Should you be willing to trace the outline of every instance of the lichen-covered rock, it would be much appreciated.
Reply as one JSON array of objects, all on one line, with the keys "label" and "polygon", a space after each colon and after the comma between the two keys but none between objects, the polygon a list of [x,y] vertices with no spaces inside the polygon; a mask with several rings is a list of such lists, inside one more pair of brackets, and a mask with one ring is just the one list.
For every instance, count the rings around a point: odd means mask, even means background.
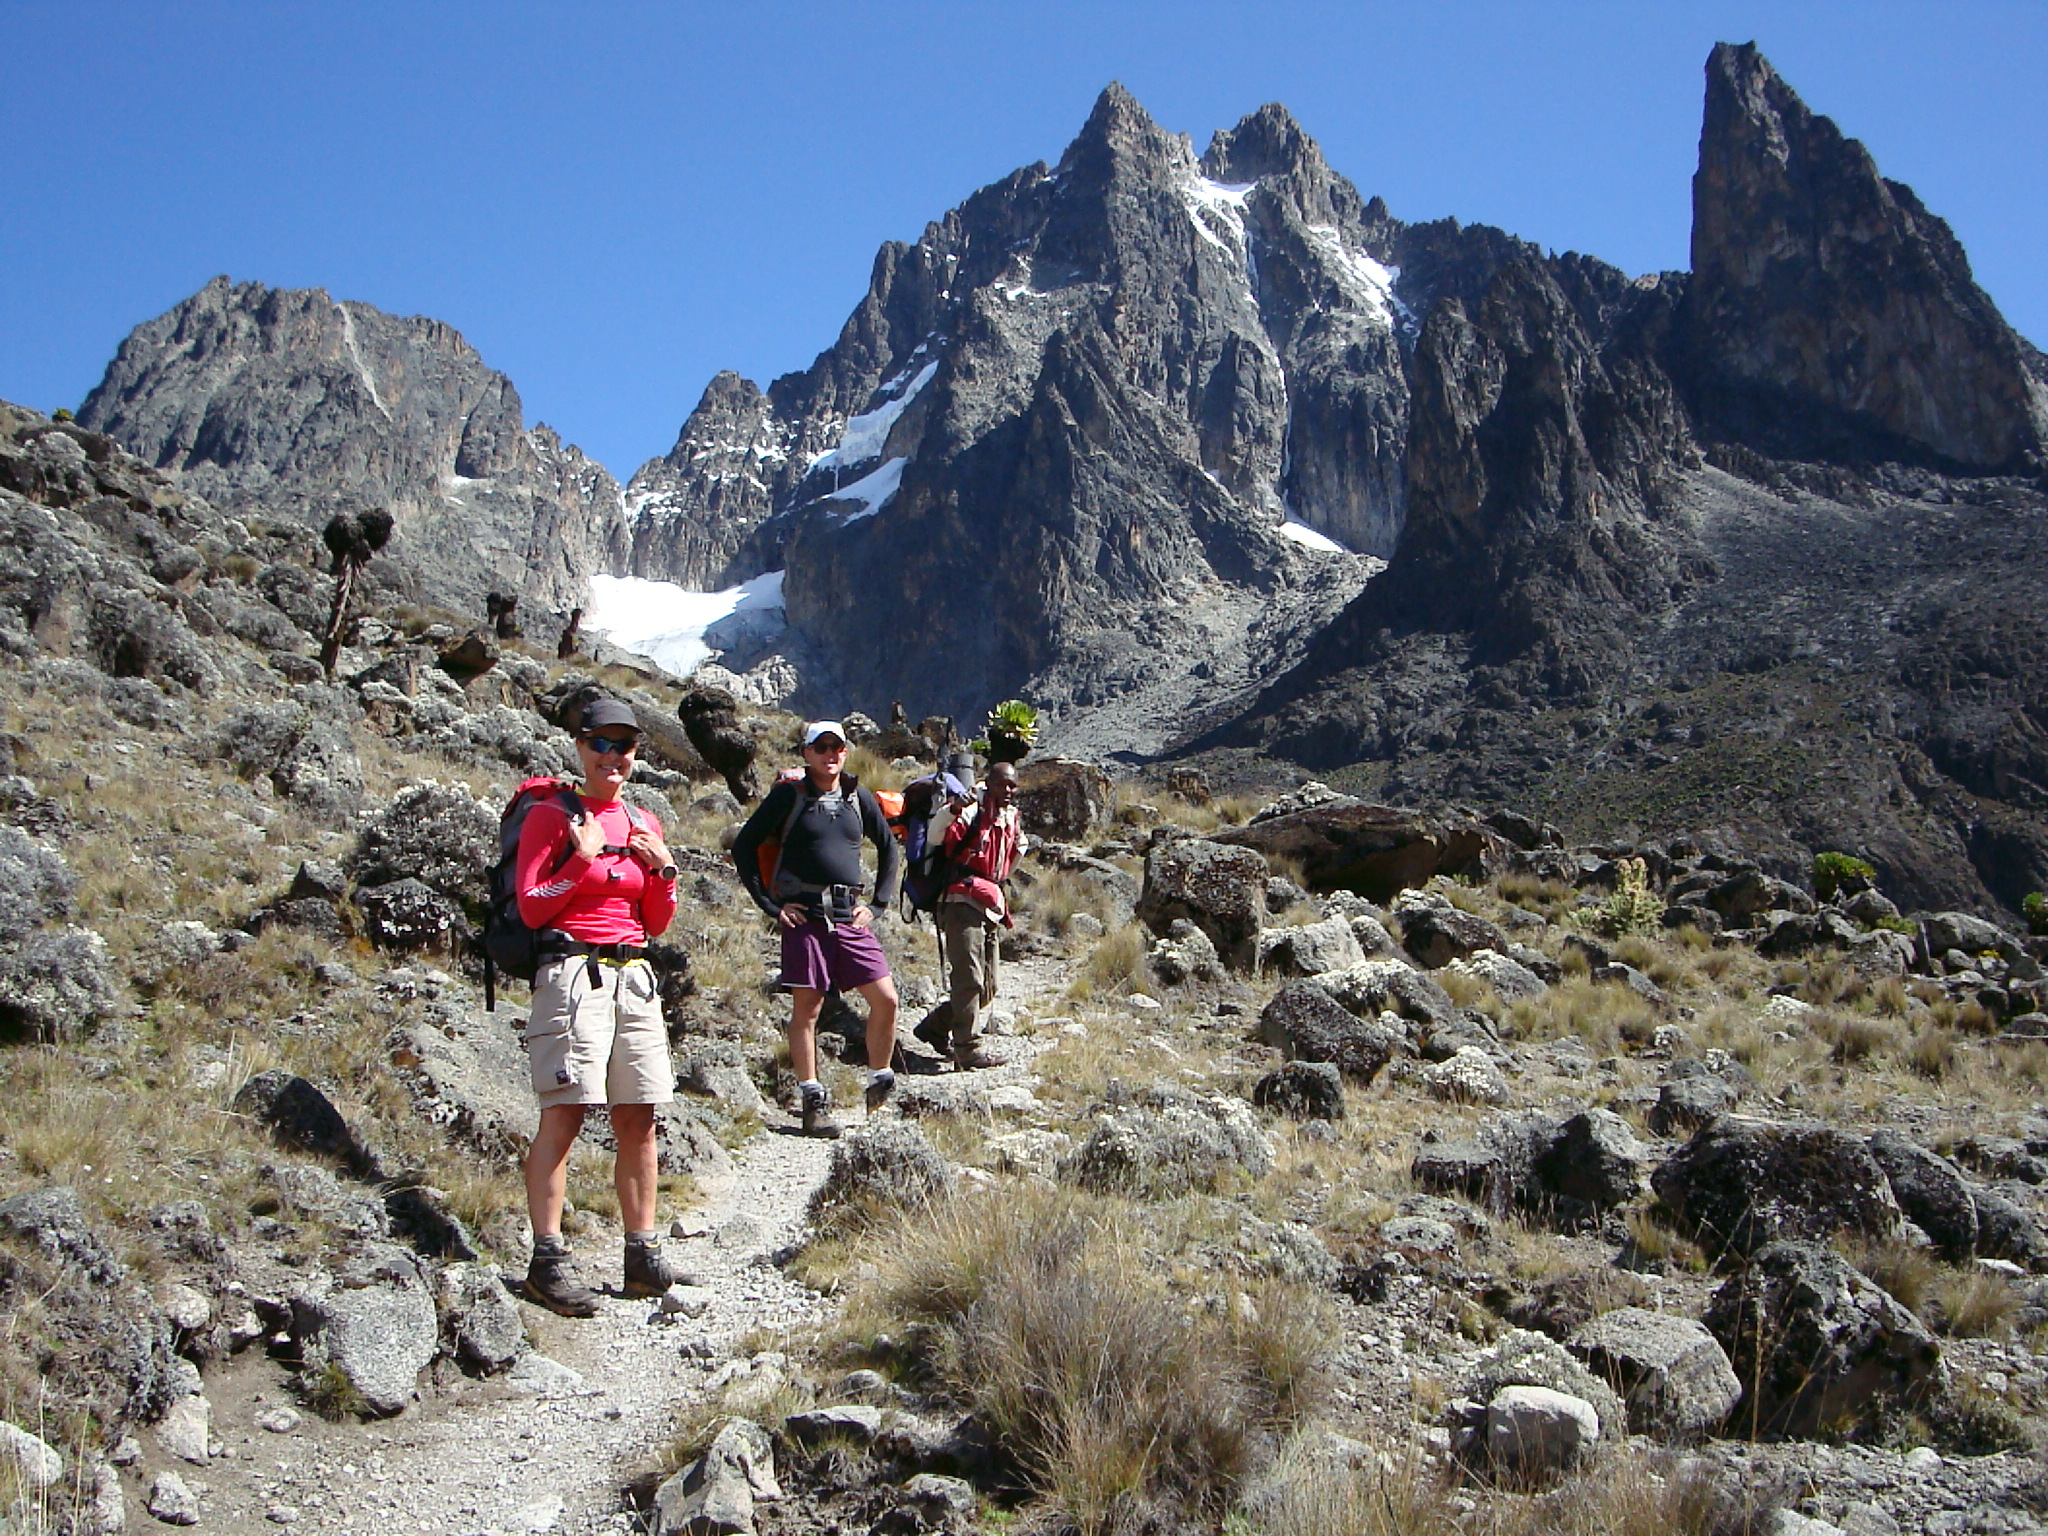
[{"label": "lichen-covered rock", "polygon": [[1703,1324],[1688,1318],[1628,1305],[1600,1314],[1576,1331],[1568,1343],[1569,1350],[1622,1395],[1632,1430],[1667,1441],[1691,1439],[1715,1433],[1742,1396],[1742,1387],[1721,1344]]},{"label": "lichen-covered rock", "polygon": [[439,1322],[432,1291],[414,1258],[400,1249],[375,1245],[359,1256],[339,1283],[326,1290],[310,1289],[294,1294],[291,1330],[310,1369],[331,1368],[345,1378],[373,1414],[388,1415],[402,1411],[417,1394],[419,1372],[432,1362],[439,1348]]},{"label": "lichen-covered rock", "polygon": [[120,981],[103,938],[92,930],[69,926],[35,933],[0,952],[0,1033],[23,1032],[45,1039],[81,1036],[119,1015],[123,1008]]},{"label": "lichen-covered rock", "polygon": [[1482,1404],[1490,1403],[1504,1387],[1534,1387],[1568,1395],[1589,1404],[1597,1415],[1600,1436],[1611,1443],[1627,1437],[1627,1419],[1621,1400],[1608,1385],[1581,1365],[1564,1347],[1543,1335],[1513,1328],[1477,1359],[1462,1387],[1464,1397]]},{"label": "lichen-covered rock", "polygon": [[1341,971],[1365,959],[1365,953],[1349,922],[1338,916],[1328,916],[1314,923],[1260,932],[1256,942],[1259,969],[1280,975],[1309,976],[1331,971]]},{"label": "lichen-covered rock", "polygon": [[1505,933],[1490,921],[1456,907],[1442,897],[1423,893],[1406,893],[1393,904],[1392,915],[1400,930],[1404,948],[1423,968],[1435,970],[1455,960],[1465,960],[1478,950],[1506,951],[1509,942]]},{"label": "lichen-covered rock", "polygon": [[1154,848],[1146,859],[1144,883],[1136,915],[1157,933],[1165,935],[1176,919],[1187,919],[1209,937],[1227,964],[1247,968],[1255,959],[1255,941],[1264,916],[1264,888],[1269,872],[1264,859],[1253,851],[1192,838],[1183,838]]},{"label": "lichen-covered rock", "polygon": [[464,787],[430,782],[408,786],[366,822],[344,867],[360,886],[376,886],[412,877],[457,902],[482,903],[489,869],[498,859],[498,812],[478,802]]},{"label": "lichen-covered rock", "polygon": [[1561,1200],[1604,1210],[1629,1203],[1641,1192],[1650,1161],[1649,1154],[1626,1121],[1610,1111],[1595,1108],[1567,1118],[1554,1142],[1536,1159],[1533,1172],[1545,1191]]},{"label": "lichen-covered rock", "polygon": [[1312,980],[1352,1013],[1371,1018],[1387,1011],[1432,1029],[1455,1021],[1459,1011],[1440,984],[1405,961],[1392,959],[1368,959],[1341,971],[1325,973]]},{"label": "lichen-covered rock", "polygon": [[494,1267],[472,1261],[445,1264],[435,1279],[437,1300],[448,1352],[470,1366],[489,1374],[504,1370],[530,1351],[519,1310]]},{"label": "lichen-covered rock", "polygon": [[47,923],[66,917],[70,911],[76,883],[63,857],[12,826],[0,825],[0,943],[16,941]]},{"label": "lichen-covered rock", "polygon": [[1829,1426],[1854,1425],[1888,1404],[1916,1402],[1939,1387],[1944,1377],[1940,1346],[1916,1316],[1833,1252],[1813,1242],[1780,1241],[1756,1250],[1746,1268],[1719,1287],[1702,1320],[1725,1350],[1748,1394],[1731,1428],[1745,1435],[1811,1436]]},{"label": "lichen-covered rock", "polygon": [[1334,1064],[1296,1060],[1263,1077],[1254,1087],[1252,1101],[1257,1106],[1297,1120],[1340,1120],[1345,1116],[1341,1073]]},{"label": "lichen-covered rock", "polygon": [[1656,1194],[1682,1226],[1716,1258],[1740,1259],[1784,1238],[1826,1239],[1843,1230],[1884,1237],[1897,1229],[1901,1214],[1883,1170],[1860,1138],[1818,1123],[1782,1123],[1724,1114],[1703,1128],[1651,1176]]},{"label": "lichen-covered rock", "polygon": [[1977,1250],[1979,1224],[1975,1199],[1963,1174],[1952,1162],[1887,1128],[1870,1135],[1867,1146],[1884,1173],[1903,1214],[1925,1233],[1941,1256],[1955,1262],[1966,1262]]},{"label": "lichen-covered rock", "polygon": [[1327,1062],[1361,1083],[1370,1084],[1391,1058],[1407,1049],[1405,1036],[1376,1019],[1361,1018],[1337,1002],[1324,988],[1309,979],[1287,983],[1266,1005],[1259,1017],[1260,1040],[1285,1052],[1290,1059],[1309,1062]]}]

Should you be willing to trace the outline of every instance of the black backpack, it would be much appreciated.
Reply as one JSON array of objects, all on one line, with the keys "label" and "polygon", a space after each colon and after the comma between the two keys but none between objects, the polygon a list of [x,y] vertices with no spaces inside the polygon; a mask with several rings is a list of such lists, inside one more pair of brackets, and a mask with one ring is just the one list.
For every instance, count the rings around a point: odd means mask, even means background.
[{"label": "black backpack", "polygon": [[[542,776],[523,780],[500,816],[499,857],[489,872],[487,911],[482,938],[487,1011],[495,1011],[495,982],[499,973],[532,983],[542,960],[542,933],[527,926],[519,913],[516,884],[516,859],[525,821],[536,805],[552,797],[561,803],[571,824],[584,813],[575,785],[558,778]],[[627,804],[624,808],[633,827],[645,828],[645,818],[638,809]],[[565,845],[553,868],[559,868],[570,858],[571,848]]]},{"label": "black backpack", "polygon": [[943,857],[944,836],[958,812],[960,799],[971,798],[971,791],[953,775],[940,771],[912,781],[904,787],[902,811],[890,820],[900,833],[906,863],[901,889],[903,910],[910,916],[933,911],[947,887],[957,877],[954,862]]}]

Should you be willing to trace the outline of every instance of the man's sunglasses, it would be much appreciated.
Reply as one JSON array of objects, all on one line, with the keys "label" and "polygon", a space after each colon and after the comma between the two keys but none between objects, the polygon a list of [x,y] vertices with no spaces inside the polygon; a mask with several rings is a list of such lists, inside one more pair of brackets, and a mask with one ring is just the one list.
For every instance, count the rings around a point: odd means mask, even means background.
[{"label": "man's sunglasses", "polygon": [[601,755],[608,754],[628,755],[636,751],[639,742],[633,737],[617,737],[601,735],[592,735],[583,738],[593,751]]}]

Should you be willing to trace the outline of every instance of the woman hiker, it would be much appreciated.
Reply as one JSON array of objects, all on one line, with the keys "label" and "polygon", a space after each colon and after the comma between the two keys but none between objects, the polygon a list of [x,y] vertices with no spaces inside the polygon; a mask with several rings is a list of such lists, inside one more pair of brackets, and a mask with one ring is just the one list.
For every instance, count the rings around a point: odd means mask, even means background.
[{"label": "woman hiker", "polygon": [[541,1117],[523,1170],[535,1246],[521,1295],[563,1316],[588,1317],[598,1312],[599,1295],[575,1279],[561,1230],[568,1156],[590,1105],[608,1104],[616,1146],[614,1179],[625,1236],[622,1293],[629,1297],[658,1295],[685,1277],[666,1263],[655,1232],[657,1189],[656,1106],[674,1099],[674,1078],[655,974],[643,954],[650,938],[666,930],[676,910],[676,869],[655,816],[625,807],[619,798],[638,751],[640,731],[632,709],[616,699],[600,698],[583,707],[574,737],[583,779],[574,816],[560,799],[537,802],[522,827],[515,867],[520,918],[543,937],[525,1038]]}]

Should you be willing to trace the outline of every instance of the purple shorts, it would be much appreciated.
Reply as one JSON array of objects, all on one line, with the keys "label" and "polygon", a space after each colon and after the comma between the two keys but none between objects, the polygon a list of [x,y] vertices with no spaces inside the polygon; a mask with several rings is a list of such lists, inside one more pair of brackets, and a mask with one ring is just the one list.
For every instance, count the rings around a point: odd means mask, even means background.
[{"label": "purple shorts", "polygon": [[841,923],[828,930],[822,919],[814,918],[795,929],[781,929],[781,985],[788,988],[805,988],[819,991],[850,990],[890,976],[887,960],[872,930]]}]

